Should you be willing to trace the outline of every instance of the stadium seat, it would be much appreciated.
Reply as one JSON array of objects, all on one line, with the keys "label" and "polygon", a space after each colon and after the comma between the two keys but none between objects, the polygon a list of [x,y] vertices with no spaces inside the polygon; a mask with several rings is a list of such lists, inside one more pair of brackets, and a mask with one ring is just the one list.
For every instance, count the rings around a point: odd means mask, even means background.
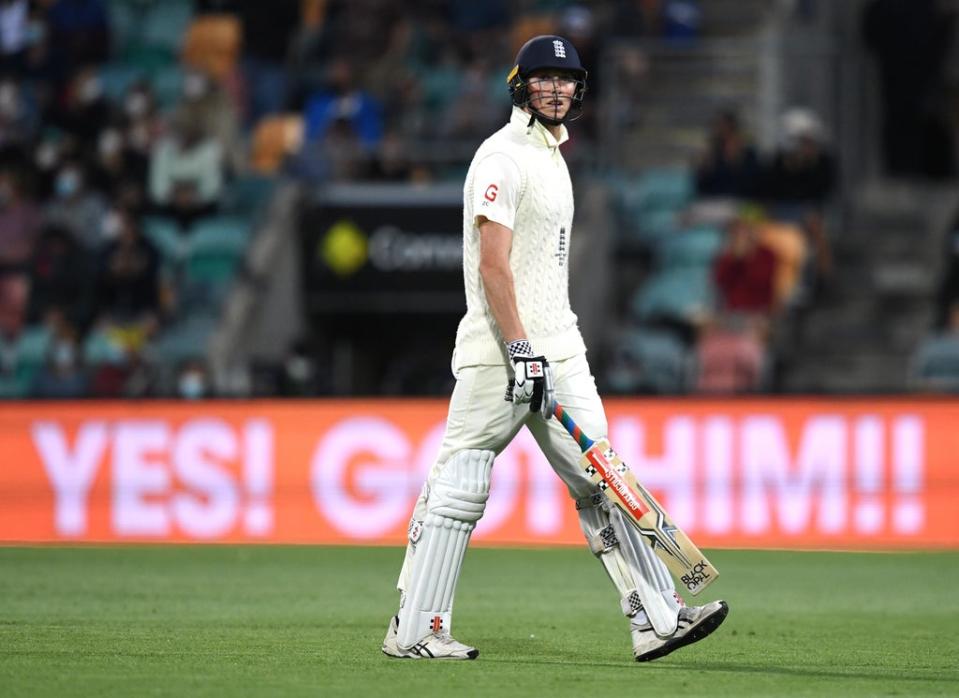
[{"label": "stadium seat", "polygon": [[0,370],[0,398],[19,398],[29,396],[37,374],[44,364],[50,346],[51,334],[45,326],[37,325],[24,328],[14,340],[0,336],[0,352],[5,358],[4,370]]},{"label": "stadium seat", "polygon": [[117,102],[121,101],[130,87],[139,79],[143,78],[144,74],[142,70],[123,63],[108,63],[99,67],[98,76],[107,97],[111,100]]},{"label": "stadium seat", "polygon": [[937,390],[949,392],[959,392],[959,338],[953,334],[942,335],[929,337],[922,342],[914,356],[911,369],[911,381],[918,389]]},{"label": "stadium seat", "polygon": [[268,115],[256,125],[252,139],[250,166],[253,171],[262,175],[277,173],[287,156],[298,151],[302,145],[304,133],[304,123],[301,115],[296,114]]},{"label": "stadium seat", "polygon": [[234,71],[240,54],[242,34],[240,21],[235,15],[225,13],[202,15],[194,19],[187,30],[182,53],[182,59],[185,65],[206,73],[221,82],[226,81]]},{"label": "stadium seat", "polygon": [[808,252],[808,246],[801,230],[797,225],[776,221],[765,221],[758,226],[758,238],[762,244],[770,248],[775,254],[777,260],[774,281],[776,304],[787,304],[797,289]]},{"label": "stadium seat", "polygon": [[635,318],[641,321],[668,320],[676,320],[691,324],[697,324],[711,312],[714,305],[714,292],[708,268],[682,268],[678,269],[665,270],[653,276],[637,290],[631,302],[631,309]]},{"label": "stadium seat", "polygon": [[122,60],[125,64],[150,71],[173,62],[178,54],[183,37],[193,12],[193,3],[189,0],[110,0],[108,10],[113,38],[113,54]]},{"label": "stadium seat", "polygon": [[221,198],[222,210],[229,214],[244,216],[249,219],[255,218],[270,202],[277,183],[274,177],[255,175],[243,175],[228,183]]},{"label": "stadium seat", "polygon": [[174,63],[160,68],[152,72],[150,80],[159,106],[168,110],[178,104],[182,96],[183,74],[182,68]]},{"label": "stadium seat", "polygon": [[168,218],[155,216],[146,216],[142,222],[143,234],[157,249],[166,265],[176,267],[185,259],[189,251],[189,239],[174,220]]},{"label": "stadium seat", "polygon": [[616,392],[629,393],[678,394],[686,391],[690,364],[689,352],[679,338],[674,334],[665,330],[646,327],[627,331],[618,343],[620,362],[606,377]]},{"label": "stadium seat", "polygon": [[173,365],[191,359],[206,357],[208,345],[216,326],[216,319],[213,315],[203,312],[194,312],[165,330],[151,342],[147,351],[152,358],[169,365]]},{"label": "stadium seat", "polygon": [[722,231],[717,228],[708,226],[703,226],[682,230],[661,239],[657,246],[657,255],[661,268],[666,269],[689,267],[709,267],[724,244],[724,236]]},{"label": "stadium seat", "polygon": [[765,350],[755,332],[738,331],[722,328],[710,328],[703,333],[698,343],[696,352],[698,368],[696,386],[697,392],[720,393],[739,393],[754,392],[762,388],[765,365]]},{"label": "stadium seat", "polygon": [[88,366],[117,365],[123,364],[126,360],[126,355],[124,350],[110,335],[106,328],[96,327],[89,331],[82,345],[82,353],[84,361]]},{"label": "stadium seat", "polygon": [[238,256],[243,254],[249,242],[250,225],[245,218],[230,216],[217,216],[197,221],[191,228],[188,234],[189,244],[189,254],[191,258],[199,254],[220,253],[231,253]]}]

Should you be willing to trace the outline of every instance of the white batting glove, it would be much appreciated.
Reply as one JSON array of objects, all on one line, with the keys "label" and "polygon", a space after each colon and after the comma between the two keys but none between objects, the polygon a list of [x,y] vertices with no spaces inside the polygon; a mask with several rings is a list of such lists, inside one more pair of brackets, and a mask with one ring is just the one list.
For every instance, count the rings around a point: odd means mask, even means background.
[{"label": "white batting glove", "polygon": [[508,354],[513,367],[514,378],[510,380],[507,388],[506,397],[516,405],[529,404],[531,412],[539,412],[543,403],[544,385],[548,363],[544,356],[534,356],[531,346],[527,339],[513,341],[507,345]]}]

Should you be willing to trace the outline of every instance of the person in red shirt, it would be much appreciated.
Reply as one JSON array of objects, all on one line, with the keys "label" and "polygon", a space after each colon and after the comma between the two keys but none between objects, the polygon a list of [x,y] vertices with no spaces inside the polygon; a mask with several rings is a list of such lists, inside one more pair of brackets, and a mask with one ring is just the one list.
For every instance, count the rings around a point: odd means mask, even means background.
[{"label": "person in red shirt", "polygon": [[745,217],[738,217],[731,222],[727,230],[727,244],[714,263],[713,275],[719,296],[719,312],[768,315],[773,311],[775,292],[774,282],[776,259],[774,252],[759,241],[755,224]]}]

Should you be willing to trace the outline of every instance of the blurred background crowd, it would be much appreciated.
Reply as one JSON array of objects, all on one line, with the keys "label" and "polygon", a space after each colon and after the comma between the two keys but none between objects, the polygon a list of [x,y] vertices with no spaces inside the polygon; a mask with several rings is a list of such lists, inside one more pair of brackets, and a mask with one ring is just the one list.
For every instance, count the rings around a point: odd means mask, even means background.
[{"label": "blurred background crowd", "polygon": [[460,278],[457,217],[463,175],[477,146],[509,117],[505,78],[518,46],[535,33],[561,33],[573,42],[590,74],[586,110],[564,149],[577,192],[577,224],[570,261],[573,295],[601,390],[625,394],[959,391],[959,204],[955,184],[959,134],[959,60],[955,60],[956,3],[931,0],[620,0],[420,0],[0,0],[0,396],[34,398],[390,394],[443,394],[452,383],[448,362],[463,295],[438,303]]}]

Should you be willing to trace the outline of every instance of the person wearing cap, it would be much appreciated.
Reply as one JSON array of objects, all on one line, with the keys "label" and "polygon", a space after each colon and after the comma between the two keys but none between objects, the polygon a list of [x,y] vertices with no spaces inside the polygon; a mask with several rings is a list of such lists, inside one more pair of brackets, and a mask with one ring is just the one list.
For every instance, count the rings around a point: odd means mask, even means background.
[{"label": "person wearing cap", "polygon": [[[513,104],[509,122],[478,147],[464,184],[464,275],[467,309],[457,332],[452,368],[456,380],[442,444],[412,513],[404,562],[399,575],[400,609],[391,619],[381,650],[390,657],[421,659],[476,659],[480,650],[453,639],[451,623],[455,589],[470,535],[486,509],[493,460],[525,426],[573,498],[584,535],[614,584],[631,628],[635,659],[642,661],[657,658],[707,635],[720,624],[728,611],[724,602],[685,608],[666,569],[632,526],[616,526],[605,498],[580,467],[580,449],[550,414],[546,375],[552,375],[556,399],[567,407],[587,434],[606,435],[608,422],[585,355],[586,350],[568,295],[568,261],[574,209],[572,185],[560,147],[568,138],[566,124],[581,116],[588,76],[573,45],[564,37],[547,35],[532,38],[520,50],[507,81]],[[675,631],[663,637],[654,632],[643,608],[648,602],[668,606],[677,619]],[[648,599],[638,596],[639,587],[647,590]]]}]

